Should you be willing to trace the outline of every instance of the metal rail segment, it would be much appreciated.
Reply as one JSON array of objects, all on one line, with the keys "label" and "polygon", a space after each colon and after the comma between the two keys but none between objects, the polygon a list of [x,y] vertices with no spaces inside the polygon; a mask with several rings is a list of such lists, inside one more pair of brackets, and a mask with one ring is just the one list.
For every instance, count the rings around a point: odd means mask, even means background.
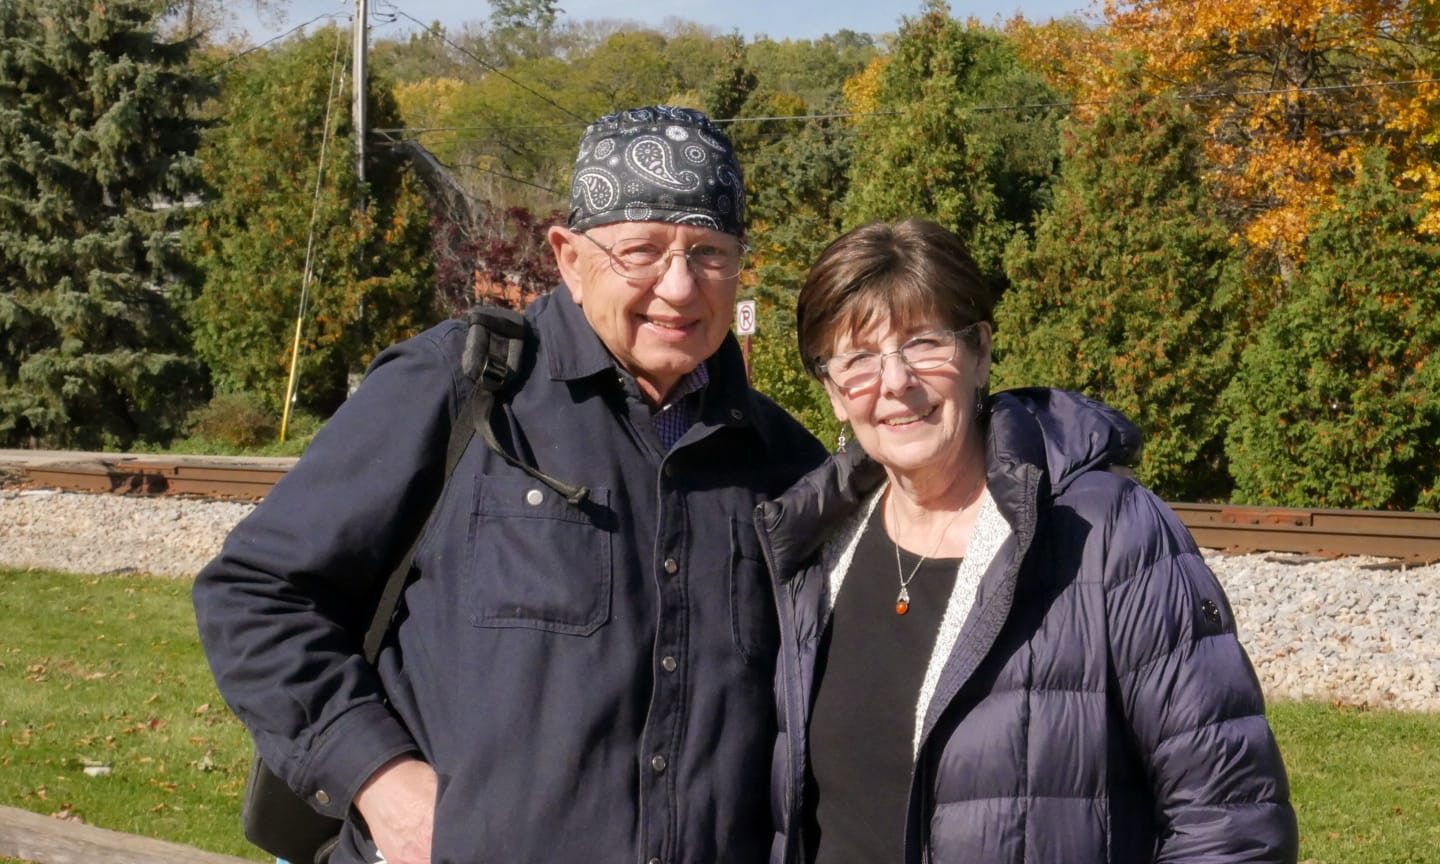
[{"label": "metal rail segment", "polygon": [[[1169,503],[1201,547],[1231,552],[1288,552],[1324,557],[1365,555],[1416,564],[1440,562],[1440,514],[1407,512],[1261,507],[1220,504]],[[0,473],[23,476],[26,485],[79,491],[133,494],[175,494],[259,501],[294,463],[294,458],[167,456],[0,450]]]},{"label": "metal rail segment", "polygon": [[249,500],[260,500],[295,462],[295,458],[273,457],[143,456],[50,451],[43,453],[27,451],[0,450],[0,469],[23,476],[28,485],[77,491],[136,494],[173,494]]},{"label": "metal rail segment", "polygon": [[1201,547],[1228,550],[1294,552],[1329,557],[1364,555],[1422,563],[1440,562],[1440,514],[1411,512],[1259,507],[1211,504],[1169,503]]}]

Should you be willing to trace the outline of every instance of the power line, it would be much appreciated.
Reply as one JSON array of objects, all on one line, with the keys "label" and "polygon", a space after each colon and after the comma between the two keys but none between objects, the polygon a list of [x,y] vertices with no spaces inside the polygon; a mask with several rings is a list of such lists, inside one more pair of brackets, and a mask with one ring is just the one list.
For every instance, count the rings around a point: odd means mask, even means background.
[{"label": "power line", "polygon": [[223,68],[250,54],[263,49],[276,42],[281,40],[318,21],[326,19],[337,19],[343,17],[350,17],[347,13],[331,12],[318,15],[289,29],[284,32],[228,58],[218,68]]},{"label": "power line", "polygon": [[332,130],[332,115],[337,93],[343,95],[343,70],[340,57],[343,40],[341,32],[337,30],[337,37],[332,66],[332,75],[327,100],[317,170],[316,181],[308,230],[305,260],[292,349],[292,354],[283,405],[280,441],[284,442],[294,396],[297,391],[302,330],[305,320],[311,286],[314,280],[314,263],[317,223],[320,209],[327,150]]},{"label": "power line", "polygon": [[[1369,82],[1290,88],[1251,89],[1231,92],[1212,91],[1176,96],[1179,101],[1194,102],[1272,95],[1321,93],[1349,90],[1415,86],[1426,84],[1440,84],[1440,77],[1382,82]],[[392,128],[374,131],[403,136],[461,132],[507,133],[568,128],[583,128],[587,123],[532,124],[507,126],[486,125],[478,126],[445,126]],[[733,125],[769,122],[809,122],[894,116],[902,116],[904,111],[872,111],[868,112],[840,112],[820,114],[796,114],[730,118],[712,120],[717,125]],[[1106,100],[1073,100],[1065,101],[969,106],[963,110],[979,113],[1035,111],[1107,105]]]},{"label": "power line", "polygon": [[[459,166],[445,162],[432,152],[427,151],[430,158],[443,167],[452,172],[467,170],[477,171],[520,184],[564,198],[567,193],[552,188],[535,182],[481,166]],[[386,140],[382,143],[391,147],[397,146],[398,142],[389,135],[385,135]],[[378,134],[384,134],[389,130],[372,130]],[[477,141],[482,139],[470,139]]]},{"label": "power line", "polygon": [[585,118],[558,103],[505,73],[500,69],[482,59],[477,55],[452,41],[438,28],[433,25],[427,25],[400,9],[392,3],[387,2],[386,6],[393,10],[392,14],[410,21],[438,38],[454,50],[473,60],[484,68],[551,106],[582,123],[588,122]]}]

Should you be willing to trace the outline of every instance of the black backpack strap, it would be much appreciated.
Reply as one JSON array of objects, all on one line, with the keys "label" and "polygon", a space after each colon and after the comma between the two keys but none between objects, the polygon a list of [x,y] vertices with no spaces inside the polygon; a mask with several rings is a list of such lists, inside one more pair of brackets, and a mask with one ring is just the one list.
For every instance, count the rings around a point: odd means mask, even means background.
[{"label": "black backpack strap", "polygon": [[528,323],[520,312],[499,307],[476,306],[467,313],[466,319],[471,325],[467,334],[465,355],[462,364],[463,371],[475,381],[473,424],[475,433],[479,435],[489,449],[507,462],[560,494],[572,505],[578,505],[589,497],[588,487],[571,484],[547,474],[506,451],[496,439],[491,422],[491,416],[497,397],[505,395],[521,375],[525,342],[529,333]]},{"label": "black backpack strap", "polygon": [[396,610],[418,548],[428,528],[436,506],[458,463],[473,437],[478,401],[473,393],[453,421],[447,447],[446,461],[441,488],[432,500],[425,520],[403,558],[387,579],[364,640],[363,657],[373,665]]}]

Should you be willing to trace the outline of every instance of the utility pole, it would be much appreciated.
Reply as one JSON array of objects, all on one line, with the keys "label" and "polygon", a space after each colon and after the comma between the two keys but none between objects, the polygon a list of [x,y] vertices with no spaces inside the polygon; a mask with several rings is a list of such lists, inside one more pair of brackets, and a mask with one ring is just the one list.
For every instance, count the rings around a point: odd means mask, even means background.
[{"label": "utility pole", "polygon": [[368,130],[366,111],[366,89],[368,41],[368,0],[356,0],[353,24],[353,106],[352,111],[355,136],[355,167],[357,178],[363,185],[366,179],[365,172],[366,139]]}]

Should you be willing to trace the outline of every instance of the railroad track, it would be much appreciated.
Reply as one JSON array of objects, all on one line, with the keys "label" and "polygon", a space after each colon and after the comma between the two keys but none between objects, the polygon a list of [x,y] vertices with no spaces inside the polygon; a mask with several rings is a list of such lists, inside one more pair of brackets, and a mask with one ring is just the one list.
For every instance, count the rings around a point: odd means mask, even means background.
[{"label": "railroad track", "polygon": [[59,451],[0,450],[0,472],[16,477],[27,486],[100,493],[193,495],[199,497],[247,500],[260,500],[295,462],[294,458],[268,457],[159,456]]},{"label": "railroad track", "polygon": [[[1217,504],[1170,503],[1201,547],[1231,552],[1287,552],[1319,557],[1368,556],[1390,559],[1399,567],[1440,561],[1440,514],[1403,512],[1261,507]],[[259,501],[296,461],[292,458],[155,456],[48,451],[0,450],[0,474],[9,474],[29,486],[91,492],[150,495],[167,494]]]}]

